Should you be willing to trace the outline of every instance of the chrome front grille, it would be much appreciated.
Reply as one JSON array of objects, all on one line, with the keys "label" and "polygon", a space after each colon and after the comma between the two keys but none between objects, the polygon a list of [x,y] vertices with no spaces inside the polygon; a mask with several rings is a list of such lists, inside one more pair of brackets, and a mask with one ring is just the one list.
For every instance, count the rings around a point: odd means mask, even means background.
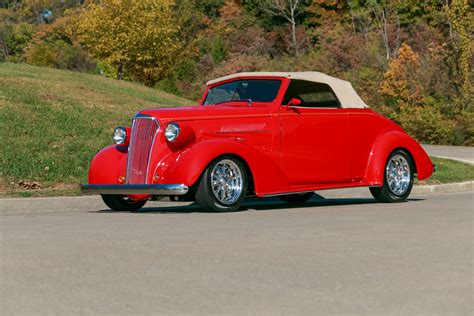
[{"label": "chrome front grille", "polygon": [[160,127],[159,124],[155,118],[141,114],[137,114],[134,119],[132,125],[130,142],[128,152],[127,162],[126,179],[126,184],[146,184],[148,177],[148,170],[150,158],[154,141]]}]

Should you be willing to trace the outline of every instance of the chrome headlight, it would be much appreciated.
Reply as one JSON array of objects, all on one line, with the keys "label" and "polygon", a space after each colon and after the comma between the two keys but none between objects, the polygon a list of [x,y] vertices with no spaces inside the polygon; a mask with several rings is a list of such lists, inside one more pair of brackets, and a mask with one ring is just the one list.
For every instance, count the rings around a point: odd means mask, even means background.
[{"label": "chrome headlight", "polygon": [[116,127],[113,134],[113,138],[114,142],[118,145],[121,145],[125,143],[127,135],[126,129],[124,127],[118,126],[120,127]]},{"label": "chrome headlight", "polygon": [[179,135],[180,131],[179,125],[176,123],[172,122],[168,124],[165,130],[165,136],[168,141],[175,141]]}]

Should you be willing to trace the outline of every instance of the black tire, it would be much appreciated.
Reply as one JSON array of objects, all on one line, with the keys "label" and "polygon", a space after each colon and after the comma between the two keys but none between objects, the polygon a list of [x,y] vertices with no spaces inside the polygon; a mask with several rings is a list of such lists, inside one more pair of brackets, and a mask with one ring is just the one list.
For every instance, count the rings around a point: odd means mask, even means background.
[{"label": "black tire", "polygon": [[[248,187],[248,179],[246,169],[241,161],[231,156],[222,156],[211,163],[206,169],[201,177],[195,196],[197,203],[205,210],[216,212],[230,212],[237,211],[245,198]],[[240,194],[235,193],[235,201],[228,201],[232,203],[225,203],[219,200],[211,187],[212,179],[211,179],[213,170],[219,165],[225,164],[226,161],[230,161],[234,163],[232,166],[237,168],[240,173],[241,181],[241,186]],[[222,189],[227,184],[220,184]],[[218,185],[214,186],[218,188]]]},{"label": "black tire", "polygon": [[[383,203],[392,203],[401,202],[406,200],[410,194],[413,186],[414,176],[414,169],[412,160],[410,156],[403,150],[394,150],[389,156],[386,162],[384,170],[384,179],[382,187],[370,187],[370,191],[376,201]],[[408,165],[409,175],[409,181],[407,182],[408,186],[406,188],[403,192],[394,192],[390,187],[387,177],[387,167],[392,158],[396,157],[400,156],[404,158]]]},{"label": "black tire", "polygon": [[104,202],[111,210],[116,211],[136,211],[140,209],[146,204],[147,200],[135,201],[129,200],[125,197],[127,196],[119,195],[111,195],[103,194],[101,196]]},{"label": "black tire", "polygon": [[293,204],[296,203],[302,203],[306,202],[314,196],[314,192],[307,192],[309,193],[293,194],[278,196],[282,201]]}]

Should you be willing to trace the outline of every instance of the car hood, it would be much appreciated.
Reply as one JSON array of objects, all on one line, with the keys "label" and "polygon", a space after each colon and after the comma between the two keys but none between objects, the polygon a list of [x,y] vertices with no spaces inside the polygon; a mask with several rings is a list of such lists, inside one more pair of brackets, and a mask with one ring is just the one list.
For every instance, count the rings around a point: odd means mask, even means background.
[{"label": "car hood", "polygon": [[179,121],[185,121],[203,119],[218,119],[222,117],[228,117],[257,114],[270,113],[270,107],[259,104],[253,104],[250,106],[241,102],[236,103],[226,103],[226,105],[194,106],[184,106],[172,108],[157,108],[147,109],[140,112],[142,114],[150,115],[158,119],[159,121],[164,123],[176,120]]}]

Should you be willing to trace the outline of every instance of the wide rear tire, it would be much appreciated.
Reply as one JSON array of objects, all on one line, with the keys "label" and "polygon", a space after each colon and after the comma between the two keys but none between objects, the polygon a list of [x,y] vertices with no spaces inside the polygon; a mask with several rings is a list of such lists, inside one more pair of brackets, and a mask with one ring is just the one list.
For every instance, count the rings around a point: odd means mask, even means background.
[{"label": "wide rear tire", "polygon": [[116,211],[136,211],[140,209],[146,204],[147,200],[136,201],[130,200],[125,196],[121,195],[113,195],[103,194],[101,196],[104,202],[111,210]]},{"label": "wide rear tire", "polygon": [[390,154],[388,158],[385,166],[383,186],[381,187],[371,187],[370,191],[376,201],[384,203],[392,203],[405,201],[411,192],[414,180],[414,170],[413,163],[410,156],[404,150],[396,150]]},{"label": "wide rear tire", "polygon": [[237,211],[245,198],[248,186],[248,179],[245,167],[241,161],[231,156],[222,156],[214,161],[207,167],[200,180],[195,197],[198,203],[203,209],[215,212],[230,212]]}]

